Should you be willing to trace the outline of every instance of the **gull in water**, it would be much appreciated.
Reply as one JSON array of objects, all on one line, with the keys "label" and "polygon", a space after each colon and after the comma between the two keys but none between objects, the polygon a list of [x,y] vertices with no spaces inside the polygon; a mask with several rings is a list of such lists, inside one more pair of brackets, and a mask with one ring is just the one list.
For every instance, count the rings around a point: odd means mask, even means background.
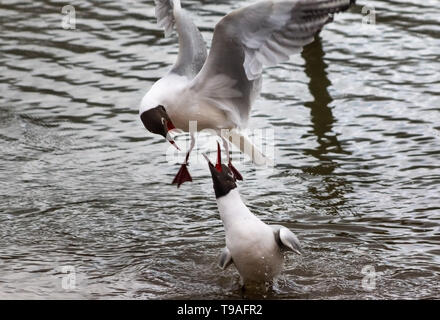
[{"label": "gull in water", "polygon": [[278,225],[269,226],[263,222],[251,212],[243,202],[238,191],[232,171],[225,164],[221,164],[221,158],[220,145],[218,144],[217,162],[214,166],[207,156],[203,154],[208,162],[213,182],[219,212],[225,229],[226,241],[226,246],[223,250],[218,264],[223,270],[233,263],[240,274],[243,286],[272,282],[273,278],[279,274],[284,260],[283,251],[289,250],[301,255],[301,245],[295,234],[285,227]]},{"label": "gull in water", "polygon": [[229,152],[229,142],[233,143],[257,165],[268,164],[269,160],[239,131],[247,126],[252,105],[260,93],[263,66],[272,66],[288,60],[290,55],[300,52],[305,45],[313,41],[315,35],[324,25],[332,20],[333,14],[348,9],[355,0],[312,0],[262,1],[231,12],[220,20],[215,27],[211,48],[208,56],[206,45],[200,32],[186,12],[182,9],[180,0],[155,0],[158,25],[164,28],[165,36],[169,36],[175,28],[179,41],[179,51],[177,60],[169,72],[154,84],[141,101],[139,112],[141,120],[148,131],[162,136],[179,149],[169,133],[176,128],[191,134],[191,143],[184,162],[173,181],[179,187],[182,183],[192,180],[187,168],[189,157],[195,143],[195,132],[190,131],[190,122],[197,122],[197,132],[206,129],[212,130],[221,137],[228,159],[228,166],[236,179],[242,180],[242,176],[232,164]]}]

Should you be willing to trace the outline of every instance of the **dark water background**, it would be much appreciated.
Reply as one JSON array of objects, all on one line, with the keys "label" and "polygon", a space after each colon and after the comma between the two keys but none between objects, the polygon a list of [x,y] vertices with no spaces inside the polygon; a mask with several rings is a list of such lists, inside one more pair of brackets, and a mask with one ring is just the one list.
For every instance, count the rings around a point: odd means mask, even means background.
[{"label": "dark water background", "polygon": [[[138,104],[149,87],[170,68],[177,55],[176,38],[165,38],[155,23],[153,1],[1,1],[0,9],[0,298],[239,298],[236,272],[231,268],[223,272],[216,266],[218,254],[225,241],[205,163],[191,165],[194,182],[178,189],[170,183],[179,166],[166,161],[166,143],[146,133],[138,119]],[[275,129],[275,169],[257,169],[249,161],[236,163],[245,178],[239,189],[251,210],[266,222],[286,225],[300,237],[305,253],[300,257],[289,255],[283,275],[266,297],[276,299],[307,298],[343,299],[354,298],[440,298],[440,1],[389,1],[361,1],[349,12],[338,16],[302,54],[293,56],[290,62],[265,70],[263,92],[252,112],[250,129]],[[227,12],[253,1],[183,1],[184,7],[190,10],[209,44],[215,23]],[[69,3],[75,7],[77,22],[75,30],[63,30],[61,8]],[[362,6],[375,7],[376,26],[363,26]],[[63,289],[64,267],[75,269],[76,288]]]}]

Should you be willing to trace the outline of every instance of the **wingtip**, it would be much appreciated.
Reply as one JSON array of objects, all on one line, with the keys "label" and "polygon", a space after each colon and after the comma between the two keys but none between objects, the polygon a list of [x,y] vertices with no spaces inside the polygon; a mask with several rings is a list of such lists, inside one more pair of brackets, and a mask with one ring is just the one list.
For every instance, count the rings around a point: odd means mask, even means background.
[{"label": "wingtip", "polygon": [[179,9],[181,8],[181,4],[180,0],[172,0],[171,3],[172,1],[173,8]]}]

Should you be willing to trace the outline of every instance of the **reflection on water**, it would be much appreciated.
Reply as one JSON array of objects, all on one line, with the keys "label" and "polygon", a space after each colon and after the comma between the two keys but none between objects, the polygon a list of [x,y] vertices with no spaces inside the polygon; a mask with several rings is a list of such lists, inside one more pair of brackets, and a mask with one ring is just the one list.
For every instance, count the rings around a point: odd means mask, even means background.
[{"label": "reflection on water", "polygon": [[317,186],[310,185],[308,191],[311,195],[317,199],[315,207],[327,206],[328,202],[332,202],[328,213],[337,215],[340,210],[342,214],[355,211],[344,208],[346,201],[344,198],[345,190],[350,187],[350,183],[343,178],[332,175],[338,164],[327,154],[332,153],[345,153],[332,129],[335,120],[329,105],[333,100],[328,92],[328,88],[331,84],[326,72],[327,66],[324,60],[325,54],[322,43],[321,36],[318,34],[313,42],[305,47],[301,54],[305,62],[304,70],[309,79],[308,87],[313,100],[304,102],[304,105],[310,109],[310,117],[313,125],[310,131],[316,136],[318,146],[314,149],[305,150],[305,153],[314,157],[319,160],[319,164],[315,166],[305,168],[304,171],[311,174],[325,175],[321,184]]},{"label": "reflection on water", "polygon": [[333,148],[340,152],[341,148],[336,136],[332,131],[333,123],[335,120],[329,105],[333,100],[328,91],[328,87],[332,84],[328,78],[326,70],[328,66],[324,61],[325,54],[323,50],[321,36],[317,35],[312,43],[306,46],[302,52],[302,56],[305,61],[305,73],[310,79],[308,87],[313,99],[304,103],[305,106],[311,109],[310,115],[313,126],[312,132],[316,135],[319,146],[315,152],[310,151],[311,155],[322,161],[331,160],[325,158],[325,154]]},{"label": "reflection on water", "polygon": [[[153,1],[85,1],[75,3],[77,22],[75,30],[62,29],[61,3],[51,1],[26,2],[11,0],[1,2],[0,116],[0,298],[221,298],[241,298],[234,269],[220,271],[216,262],[225,239],[206,165],[190,164],[194,182],[177,189],[170,184],[178,167],[166,162],[166,145],[161,138],[147,134],[139,121],[137,105],[148,88],[169,69],[178,54],[176,38],[165,38],[155,23]],[[440,293],[440,200],[440,89],[438,73],[440,66],[440,32],[437,21],[439,2],[369,1],[376,10],[377,26],[362,28],[362,3],[326,26],[314,42],[288,62],[265,70],[262,95],[252,111],[250,128],[275,130],[275,169],[258,169],[248,162],[235,163],[246,180],[238,186],[250,209],[267,223],[283,224],[298,234],[306,252],[301,256],[288,255],[283,274],[263,298],[282,299],[311,298],[339,299],[360,298],[438,298]],[[189,9],[209,43],[215,23],[228,11],[254,1],[184,1],[183,5]],[[363,286],[365,276],[375,277],[375,289]],[[68,278],[72,271],[77,278],[74,287]]]}]

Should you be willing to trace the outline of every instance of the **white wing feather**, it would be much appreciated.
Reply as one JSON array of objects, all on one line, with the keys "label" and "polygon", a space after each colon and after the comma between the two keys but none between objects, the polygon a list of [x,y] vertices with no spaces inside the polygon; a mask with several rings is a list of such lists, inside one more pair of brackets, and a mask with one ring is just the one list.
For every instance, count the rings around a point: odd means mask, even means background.
[{"label": "white wing feather", "polygon": [[165,35],[167,37],[171,35],[175,24],[175,20],[173,12],[173,8],[176,7],[180,8],[180,0],[154,0],[156,6],[155,11],[158,25],[164,29]]},{"label": "white wing feather", "polygon": [[302,249],[299,241],[295,234],[285,227],[280,225],[271,225],[270,227],[273,229],[275,238],[278,241],[282,248],[292,251],[298,254],[301,254]]},{"label": "white wing feather", "polygon": [[200,32],[194,23],[192,18],[181,7],[180,0],[155,0],[157,21],[159,26],[164,28],[165,36],[167,37],[171,35],[174,29],[176,29],[179,39],[179,54],[177,60],[172,69],[171,72],[176,74],[185,76],[192,79],[198,74],[204,64],[207,57],[207,52],[206,45]]},{"label": "white wing feather", "polygon": [[289,59],[290,55],[301,51],[303,46],[313,41],[315,34],[331,19],[331,14],[347,9],[355,0],[293,0],[289,1],[263,1],[234,11],[227,15],[216,25],[210,53],[202,69],[191,85],[195,92],[199,92],[203,97],[218,98],[212,96],[212,88],[216,86],[210,82],[218,82],[218,75],[229,80],[226,84],[228,88],[222,87],[222,92],[231,93],[235,90],[241,92],[240,96],[235,94],[231,97],[223,97],[232,112],[236,114],[235,118],[240,118],[243,125],[247,122],[253,101],[259,93],[261,86],[261,76],[263,65],[272,66]]}]

